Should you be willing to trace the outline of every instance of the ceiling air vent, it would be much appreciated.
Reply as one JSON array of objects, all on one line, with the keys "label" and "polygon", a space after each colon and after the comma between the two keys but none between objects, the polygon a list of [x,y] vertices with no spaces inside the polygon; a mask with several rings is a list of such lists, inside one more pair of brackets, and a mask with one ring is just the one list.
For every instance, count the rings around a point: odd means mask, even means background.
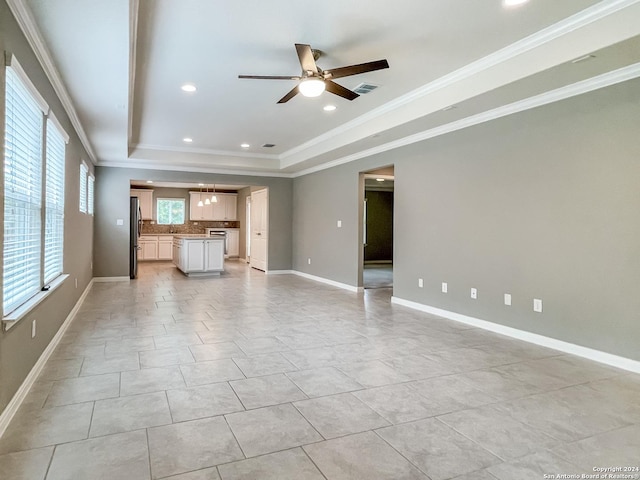
[{"label": "ceiling air vent", "polygon": [[275,144],[270,143],[266,143],[261,146],[264,148],[271,148],[275,146]]},{"label": "ceiling air vent", "polygon": [[379,87],[378,85],[363,83],[362,83],[352,90],[359,95],[363,95],[369,93]]}]

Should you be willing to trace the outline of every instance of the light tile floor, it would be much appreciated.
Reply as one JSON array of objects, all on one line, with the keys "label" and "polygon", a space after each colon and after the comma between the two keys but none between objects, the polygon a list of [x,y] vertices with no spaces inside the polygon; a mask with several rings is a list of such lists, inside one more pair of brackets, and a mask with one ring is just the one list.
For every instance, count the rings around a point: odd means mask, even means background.
[{"label": "light tile floor", "polygon": [[542,479],[546,475],[593,473],[594,467],[636,467],[640,465],[640,376],[390,304],[390,289],[369,290],[359,295],[289,275],[268,276],[231,261],[223,278],[187,279],[167,263],[142,264],[138,281],[96,284],[0,442],[0,478],[14,480],[163,479],[184,480],[333,480],[420,479],[497,480]]}]

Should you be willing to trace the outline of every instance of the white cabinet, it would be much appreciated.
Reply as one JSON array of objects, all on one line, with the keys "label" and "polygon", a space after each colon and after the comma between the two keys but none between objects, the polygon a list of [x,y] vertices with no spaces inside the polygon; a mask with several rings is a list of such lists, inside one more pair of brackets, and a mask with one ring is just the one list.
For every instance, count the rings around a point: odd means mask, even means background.
[{"label": "white cabinet", "polygon": [[232,257],[239,257],[239,251],[240,229],[226,229],[227,235],[227,256]]},{"label": "white cabinet", "polygon": [[173,258],[172,243],[173,236],[154,236],[144,235],[139,238],[138,260],[170,260]]},{"label": "white cabinet", "polygon": [[[235,221],[237,218],[237,194],[220,193],[216,193],[217,202],[214,202],[207,205],[205,201],[208,198],[210,202],[213,192],[189,192],[190,196],[190,211],[189,216],[190,220],[227,221]],[[198,206],[199,201],[203,201],[203,206]]]},{"label": "white cabinet", "polygon": [[199,237],[197,238],[176,238],[173,243],[174,253],[174,264],[187,275],[197,275],[218,274],[224,270],[224,239],[212,239]]},{"label": "white cabinet", "polygon": [[158,260],[158,236],[141,236],[138,243],[139,247],[138,252],[138,260]]},{"label": "white cabinet", "polygon": [[[212,220],[214,217],[214,204],[207,205],[204,200],[208,197],[210,201],[210,199],[212,194],[209,194],[197,192],[189,192],[190,196],[190,207],[189,218],[196,221],[201,220]],[[204,202],[202,206],[197,206],[200,201]]]},{"label": "white cabinet", "polygon": [[173,256],[173,236],[160,236],[158,242],[158,260],[172,260]]},{"label": "white cabinet", "polygon": [[143,221],[144,220],[153,220],[153,190],[145,189],[130,189],[130,196],[138,198]]}]

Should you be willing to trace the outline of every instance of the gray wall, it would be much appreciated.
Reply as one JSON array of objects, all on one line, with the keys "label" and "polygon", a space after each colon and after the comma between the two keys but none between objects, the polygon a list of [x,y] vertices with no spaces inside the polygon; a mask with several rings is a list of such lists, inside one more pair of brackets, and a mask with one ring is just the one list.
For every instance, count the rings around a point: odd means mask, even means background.
[{"label": "gray wall", "polygon": [[[640,117],[640,80],[635,80],[320,172],[294,179],[294,269],[352,285],[358,283],[358,192],[361,187],[357,173],[393,163],[395,167],[394,296],[639,360],[640,262],[640,143],[637,124]],[[532,298],[543,298],[544,313],[532,312]],[[513,306],[503,306],[503,293],[512,293]],[[478,288],[478,300],[470,299],[469,289]],[[448,282],[449,294],[440,293],[442,281]],[[335,220],[342,217],[344,228],[335,229]],[[424,288],[417,288],[417,278],[424,278]]]},{"label": "gray wall", "polygon": [[[129,275],[129,192],[131,179],[151,179],[155,181],[166,181],[197,183],[251,185],[261,185],[269,188],[269,270],[291,270],[292,232],[292,180],[287,178],[215,174],[171,171],[97,167],[96,182],[96,194],[94,276],[99,277],[120,277]],[[125,223],[121,226],[116,225],[117,219],[123,219]]]},{"label": "gray wall", "polygon": [[[82,159],[88,162],[89,158],[82,146],[62,106],[5,2],[0,0],[0,50],[14,53],[30,79],[45,99],[64,128],[71,137],[66,149],[64,269],[70,276],[61,286],[9,331],[0,333],[0,412],[3,411],[38,359],[79,299],[92,277],[91,267],[93,236],[93,217],[79,212],[79,166]],[[4,113],[4,81],[5,71],[3,67],[0,71],[0,111]],[[31,319],[37,319],[37,336],[31,339]],[[0,138],[4,139],[4,119],[0,123]],[[0,207],[0,216],[4,215],[4,209]],[[0,180],[0,190],[5,183]],[[74,286],[77,277],[78,287]],[[3,150],[4,140],[0,146]]]}]

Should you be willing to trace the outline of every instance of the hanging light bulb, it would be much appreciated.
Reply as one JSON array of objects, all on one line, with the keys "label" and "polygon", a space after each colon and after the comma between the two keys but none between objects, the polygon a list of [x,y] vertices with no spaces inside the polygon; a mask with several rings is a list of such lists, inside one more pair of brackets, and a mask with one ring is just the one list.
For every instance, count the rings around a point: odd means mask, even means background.
[{"label": "hanging light bulb", "polygon": [[213,186],[213,194],[211,198],[211,202],[213,203],[217,203],[218,201],[217,196],[215,194],[215,183]]},{"label": "hanging light bulb", "polygon": [[210,205],[211,203],[211,202],[208,196],[208,186],[207,184],[206,190],[207,190],[204,203],[206,205]]},{"label": "hanging light bulb", "polygon": [[199,207],[203,207],[204,205],[203,201],[202,200],[202,188],[203,184],[200,184],[200,199],[197,205]]}]

